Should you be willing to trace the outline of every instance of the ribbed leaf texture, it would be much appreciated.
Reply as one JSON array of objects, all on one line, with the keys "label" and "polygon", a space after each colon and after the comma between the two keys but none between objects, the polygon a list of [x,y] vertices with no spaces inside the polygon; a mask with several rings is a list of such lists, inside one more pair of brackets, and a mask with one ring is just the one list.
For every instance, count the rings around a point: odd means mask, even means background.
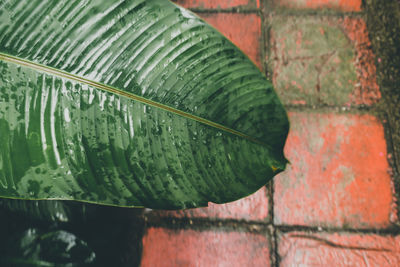
[{"label": "ribbed leaf texture", "polygon": [[109,205],[173,209],[204,206],[209,202],[224,203],[249,195],[265,184],[286,166],[283,150],[289,127],[287,116],[271,84],[251,61],[237,48],[217,31],[192,13],[166,0],[147,0],[113,1],[107,0],[85,1],[4,0],[0,4],[0,196],[5,198],[74,200]]}]

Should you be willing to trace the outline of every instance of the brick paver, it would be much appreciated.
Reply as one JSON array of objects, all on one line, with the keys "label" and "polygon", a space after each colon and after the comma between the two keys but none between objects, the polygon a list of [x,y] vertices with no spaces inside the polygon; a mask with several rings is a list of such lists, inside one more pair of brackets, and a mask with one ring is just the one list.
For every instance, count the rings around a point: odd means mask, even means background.
[{"label": "brick paver", "polygon": [[242,232],[230,232],[214,230],[208,231],[182,230],[172,230],[161,228],[149,228],[143,239],[143,246],[142,267],[153,266],[183,266],[187,267],[196,266],[223,266],[232,267],[255,266],[270,266],[269,241],[266,235]]},{"label": "brick paver", "polygon": [[393,200],[391,182],[388,165],[385,139],[382,125],[374,116],[368,115],[338,114],[328,114],[312,112],[290,112],[291,129],[286,147],[286,155],[291,162],[286,171],[275,178],[274,183],[274,219],[276,224],[293,225],[364,228],[381,228],[390,226],[390,218],[393,214],[392,204]]},{"label": "brick paver", "polygon": [[365,23],[362,19],[322,17],[273,16],[267,22],[271,23],[270,40],[270,51],[267,55],[270,68],[273,72],[272,79],[276,89],[283,102],[288,105],[306,105],[311,106],[326,105],[333,106],[372,105],[380,99],[380,93],[376,81],[376,74],[373,54],[371,50]]}]

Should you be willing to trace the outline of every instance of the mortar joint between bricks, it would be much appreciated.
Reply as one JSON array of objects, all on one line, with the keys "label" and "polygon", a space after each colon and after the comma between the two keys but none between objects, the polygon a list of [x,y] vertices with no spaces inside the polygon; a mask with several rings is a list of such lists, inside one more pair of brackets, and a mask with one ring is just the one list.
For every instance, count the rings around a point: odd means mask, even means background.
[{"label": "mortar joint between bricks", "polygon": [[374,110],[374,105],[370,106],[363,105],[357,106],[332,106],[320,104],[318,105],[286,105],[288,104],[284,105],[284,106],[287,111],[310,112],[330,113],[339,114],[351,114],[364,115],[366,114],[375,115]]},{"label": "mortar joint between bricks", "polygon": [[267,12],[274,15],[281,16],[292,16],[303,17],[307,16],[324,17],[332,17],[343,18],[347,17],[352,18],[365,18],[365,13],[361,11],[362,12],[356,12],[340,11],[324,9],[322,10],[306,9],[302,10],[292,9],[281,8],[277,8]]},{"label": "mortar joint between bricks", "polygon": [[270,241],[270,258],[271,266],[279,267],[279,254],[278,247],[277,230],[273,223],[268,226]]},{"label": "mortar joint between bricks", "polygon": [[387,228],[376,229],[378,228],[347,228],[337,227],[315,226],[291,225],[275,225],[276,230],[284,233],[293,232],[298,232],[321,233],[336,233],[367,234],[374,234],[384,236],[396,236],[400,234],[400,227],[394,224]]},{"label": "mortar joint between bricks", "polygon": [[278,267],[279,265],[278,241],[277,238],[277,230],[274,223],[275,219],[274,212],[274,180],[273,180],[267,185],[268,191],[268,195],[269,201],[271,204],[269,206],[269,211],[271,224],[268,228],[270,232],[269,237],[270,235],[270,240],[271,244],[270,245],[271,249],[270,254],[270,259],[272,266],[274,266]]},{"label": "mortar joint between bricks", "polygon": [[231,8],[219,8],[215,9],[197,8],[190,8],[190,12],[191,11],[195,13],[232,13],[251,14],[260,14],[260,9],[256,8],[249,8],[237,7],[233,7]]},{"label": "mortar joint between bricks", "polygon": [[230,231],[238,229],[245,232],[258,233],[263,233],[268,232],[268,228],[271,223],[260,221],[252,221],[229,219],[205,218],[181,218],[165,217],[161,218],[156,216],[150,216],[145,216],[146,226],[149,227],[161,227],[171,229],[189,229],[202,230],[219,229],[226,230]]}]

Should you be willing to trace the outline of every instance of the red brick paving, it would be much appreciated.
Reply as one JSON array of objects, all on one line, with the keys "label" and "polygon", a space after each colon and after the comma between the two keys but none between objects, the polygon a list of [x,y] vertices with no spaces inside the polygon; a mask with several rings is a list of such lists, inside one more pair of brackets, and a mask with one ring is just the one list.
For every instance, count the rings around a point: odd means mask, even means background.
[{"label": "red brick paving", "polygon": [[217,9],[222,8],[222,9],[241,6],[246,6],[256,8],[254,7],[259,7],[260,3],[260,0],[217,0],[219,1],[213,0],[177,0],[173,2],[175,2],[180,5],[186,8],[196,8],[213,9]]},{"label": "red brick paving", "polygon": [[295,225],[361,228],[380,228],[389,226],[393,199],[383,127],[379,121],[371,115],[329,114],[298,112],[290,112],[291,129],[286,147],[286,156],[291,160],[291,164],[286,171],[274,179],[274,219],[276,224]]},{"label": "red brick paving", "polygon": [[291,232],[293,233],[280,234],[278,240],[278,251],[280,258],[280,266],[332,266],[336,267],[341,266],[348,266],[367,267],[374,266],[378,267],[389,266],[399,266],[400,260],[400,237],[386,236],[380,236],[373,234],[368,235],[362,234],[338,233],[323,233],[313,234],[301,232]]},{"label": "red brick paving", "polygon": [[318,9],[325,8],[346,11],[361,11],[362,0],[274,0],[274,3],[278,6],[293,8],[308,9]]},{"label": "red brick paving", "polygon": [[261,69],[260,52],[261,20],[259,16],[255,14],[226,13],[201,13],[200,16],[209,23],[216,28],[236,45],[254,62]]},{"label": "red brick paving", "polygon": [[240,232],[228,232],[215,230],[207,231],[183,230],[172,230],[160,228],[149,228],[143,239],[143,250],[141,267],[154,266],[183,266],[187,267],[196,266],[225,266],[229,267],[258,266],[270,266],[270,256],[269,241],[266,236],[259,234]]},{"label": "red brick paving", "polygon": [[[374,107],[381,97],[377,83],[375,61],[365,22],[362,17],[345,14],[336,17],[329,12],[323,12],[319,15],[293,15],[297,9],[305,9],[362,12],[362,0],[266,0],[266,14],[251,13],[211,12],[199,14],[240,48],[260,67],[265,63],[260,59],[261,49],[265,49],[265,61],[273,72],[273,82],[283,103],[288,106],[296,105],[295,111],[290,112],[291,128],[285,151],[291,163],[286,171],[274,179],[273,201],[274,221],[268,213],[270,206],[265,188],[242,200],[222,205],[212,204],[207,208],[194,209],[182,211],[152,211],[153,215],[162,217],[211,219],[206,225],[196,222],[196,227],[204,230],[193,230],[191,224],[185,225],[184,229],[171,230],[160,227],[149,227],[143,239],[143,251],[142,266],[290,266],[397,266],[400,261],[400,237],[395,231],[389,235],[377,235],[372,229],[396,229],[397,217],[392,177],[387,158],[386,143],[382,123],[373,115],[354,112],[334,113],[333,108],[369,106]],[[216,9],[228,9],[234,7],[259,8],[260,0],[176,0],[177,3],[189,8]],[[246,232],[246,229],[272,229],[277,230],[277,251],[270,249],[273,241],[269,235]],[[295,231],[298,225],[312,228],[323,226],[339,231],[311,233]],[[262,33],[260,15],[266,17],[264,28],[268,33]],[[261,34],[266,36],[266,47],[260,47]],[[358,229],[365,229],[368,233],[350,233]],[[286,233],[279,231],[281,225],[285,225]],[[330,112],[320,106],[331,106]],[[290,15],[284,13],[290,9]],[[349,227],[353,231],[345,232]],[[236,223],[242,226],[235,228]]]},{"label": "red brick paving", "polygon": [[154,211],[153,213],[163,217],[170,217],[181,218],[185,217],[190,218],[206,218],[231,219],[251,221],[267,221],[269,218],[269,201],[267,195],[267,189],[264,187],[248,197],[226,204],[217,204],[209,203],[209,207],[176,211]]}]

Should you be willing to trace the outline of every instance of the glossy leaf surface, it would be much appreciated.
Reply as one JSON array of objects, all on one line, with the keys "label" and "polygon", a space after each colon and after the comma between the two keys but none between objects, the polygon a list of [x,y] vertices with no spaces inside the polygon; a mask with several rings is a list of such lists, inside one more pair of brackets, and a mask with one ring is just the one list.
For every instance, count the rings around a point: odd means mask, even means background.
[{"label": "glossy leaf surface", "polygon": [[286,160],[283,155],[283,148],[288,130],[287,116],[271,85],[253,63],[237,48],[218,32],[196,16],[166,0],[98,1],[10,1],[3,1],[0,17],[0,196],[9,198],[74,200],[120,206],[141,206],[170,209],[203,206],[209,201],[221,203],[238,199],[254,192],[285,168]]}]

